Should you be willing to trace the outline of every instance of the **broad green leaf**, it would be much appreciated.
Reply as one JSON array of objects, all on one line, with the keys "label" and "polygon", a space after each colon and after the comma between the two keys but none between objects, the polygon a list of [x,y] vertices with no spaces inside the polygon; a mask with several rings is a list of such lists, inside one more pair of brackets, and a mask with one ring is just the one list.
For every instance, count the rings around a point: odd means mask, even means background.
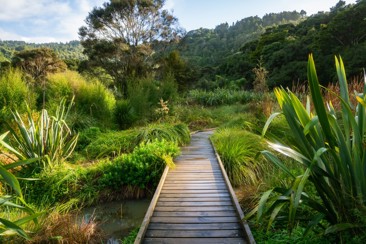
[{"label": "broad green leaf", "polygon": [[4,167],[0,165],[0,174],[6,183],[11,186],[12,189],[22,198],[23,198],[21,189],[18,181],[15,176],[7,171]]},{"label": "broad green leaf", "polygon": [[2,230],[0,228],[0,235],[1,235],[6,231],[10,230],[22,237],[28,240],[29,240],[29,238],[22,228],[21,228],[17,225],[12,222],[2,218],[0,218],[0,223],[2,223],[6,228]]},{"label": "broad green leaf", "polygon": [[268,199],[273,190],[272,188],[271,190],[269,190],[264,193],[263,193],[258,205],[257,217],[257,221],[259,221],[260,220],[262,216],[265,211],[265,206]]},{"label": "broad green leaf", "polygon": [[[358,224],[346,223],[339,223],[341,224],[336,224],[331,226],[326,229],[324,234],[326,235],[328,234],[335,233],[349,229],[358,228],[362,227],[362,226]],[[365,227],[364,225],[363,227]]]},{"label": "broad green leaf", "polygon": [[281,113],[275,113],[271,114],[271,115],[266,122],[264,127],[262,131],[262,136],[263,138],[266,133],[269,127],[272,122],[278,115],[283,114]]}]

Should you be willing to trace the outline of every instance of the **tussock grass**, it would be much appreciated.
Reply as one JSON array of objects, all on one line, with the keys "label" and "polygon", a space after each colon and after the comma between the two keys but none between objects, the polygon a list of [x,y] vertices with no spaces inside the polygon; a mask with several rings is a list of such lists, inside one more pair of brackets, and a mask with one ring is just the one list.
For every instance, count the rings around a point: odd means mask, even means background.
[{"label": "tussock grass", "polygon": [[212,140],[222,160],[229,178],[234,187],[246,184],[254,184],[258,183],[261,172],[260,165],[261,167],[261,161],[257,156],[260,151],[264,149],[263,142],[260,136],[250,132],[236,128],[226,128],[218,130],[212,137]]}]

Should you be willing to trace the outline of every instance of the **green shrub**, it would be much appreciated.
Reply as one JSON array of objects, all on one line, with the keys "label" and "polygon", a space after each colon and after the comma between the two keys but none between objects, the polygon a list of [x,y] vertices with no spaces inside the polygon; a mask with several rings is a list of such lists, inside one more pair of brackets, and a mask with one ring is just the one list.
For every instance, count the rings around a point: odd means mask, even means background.
[{"label": "green shrub", "polygon": [[143,143],[136,147],[132,153],[123,155],[114,159],[111,163],[106,166],[103,171],[105,172],[98,182],[105,187],[117,190],[122,185],[128,185],[137,186],[142,189],[150,185],[156,186],[166,165],[172,166],[173,164],[172,158],[178,155],[179,151],[179,147],[175,143],[162,140],[156,140],[147,143]]},{"label": "green shrub", "polygon": [[116,123],[119,127],[121,129],[126,129],[130,128],[137,119],[137,116],[134,109],[131,105],[129,100],[119,100],[116,102],[116,106],[114,112],[114,118]]},{"label": "green shrub", "polygon": [[141,120],[149,121],[153,119],[155,111],[159,106],[159,102],[161,98],[164,101],[169,101],[171,105],[176,96],[177,92],[177,86],[173,79],[168,79],[161,81],[154,80],[151,78],[145,78],[143,79],[133,80],[128,82],[128,97],[130,104],[134,111],[136,116]]},{"label": "green shrub", "polygon": [[73,208],[84,205],[90,205],[97,202],[106,192],[113,193],[121,192],[131,186],[137,191],[149,187],[155,187],[158,183],[166,164],[167,165],[173,166],[172,158],[178,155],[179,148],[176,143],[156,140],[149,143],[143,143],[134,149],[132,153],[128,154],[124,154],[112,160],[107,159],[99,161],[94,164],[86,166],[80,165],[61,164],[51,169],[43,171],[35,176],[41,180],[27,183],[24,187],[28,190],[27,194],[31,202],[43,207],[52,206],[56,204],[62,204],[62,208],[67,209]]},{"label": "green shrub", "polygon": [[261,137],[257,135],[247,131],[239,129],[224,128],[217,131],[215,133],[212,137],[212,141],[222,160],[229,178],[233,186],[239,186],[245,184],[254,184],[258,182],[260,174],[260,169],[261,163],[259,158],[257,158],[257,154],[264,149],[263,143]]},{"label": "green shrub", "polygon": [[144,127],[122,131],[113,131],[101,134],[85,147],[86,148],[82,151],[87,158],[92,159],[99,158],[103,156],[116,156],[122,153],[127,153],[132,151],[139,144],[153,141],[156,139],[162,140],[163,139],[170,142],[174,142],[180,145],[183,145],[188,143],[190,139],[190,135],[188,127],[184,124],[151,124],[151,125]]},{"label": "green shrub", "polygon": [[102,133],[99,127],[90,127],[80,132],[78,142],[76,148],[77,151],[80,151],[87,147],[90,143],[97,139]]},{"label": "green shrub", "polygon": [[75,95],[75,108],[78,116],[89,116],[97,121],[102,125],[110,125],[113,120],[113,113],[115,106],[115,99],[113,93],[97,80],[86,81],[81,75],[73,71],[65,71],[67,72],[52,74],[48,76],[47,99],[49,108],[53,109],[58,102],[63,98],[66,97],[70,100]]},{"label": "green shrub", "polygon": [[16,110],[22,113],[26,111],[26,103],[32,107],[35,103],[35,96],[29,89],[25,81],[23,80],[21,71],[13,69],[7,69],[0,77],[0,124],[3,123],[11,118],[11,112]]}]

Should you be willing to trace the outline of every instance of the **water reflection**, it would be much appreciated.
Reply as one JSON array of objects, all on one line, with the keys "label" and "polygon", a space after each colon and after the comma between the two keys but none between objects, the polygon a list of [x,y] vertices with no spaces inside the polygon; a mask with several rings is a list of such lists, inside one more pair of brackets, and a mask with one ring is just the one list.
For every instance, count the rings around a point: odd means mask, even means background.
[{"label": "water reflection", "polygon": [[152,199],[140,199],[138,200],[126,200],[122,202],[113,202],[102,204],[96,206],[85,208],[83,211],[84,219],[87,220],[92,216],[95,218],[98,223],[100,223],[101,228],[107,235],[110,239],[107,243],[118,243],[117,240],[121,239],[129,234],[130,231],[140,226],[142,222],[148,207]]}]

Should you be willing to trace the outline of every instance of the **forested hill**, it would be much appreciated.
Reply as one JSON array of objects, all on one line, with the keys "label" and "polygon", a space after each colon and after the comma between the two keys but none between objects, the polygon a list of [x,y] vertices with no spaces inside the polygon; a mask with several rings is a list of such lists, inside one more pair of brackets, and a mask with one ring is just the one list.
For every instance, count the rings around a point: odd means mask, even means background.
[{"label": "forested hill", "polygon": [[29,43],[22,41],[4,41],[0,40],[0,62],[10,61],[14,53],[14,52],[23,50],[43,47],[47,47],[55,51],[58,57],[64,60],[82,60],[87,57],[83,54],[83,49],[79,41],[71,41],[67,43],[45,43],[41,44]]},{"label": "forested hill", "polygon": [[266,28],[272,26],[290,23],[296,24],[303,20],[306,14],[303,10],[301,13],[294,11],[292,12],[286,12],[266,14],[263,18],[257,16],[245,18],[230,25],[227,23],[220,24],[214,29],[206,29],[202,28],[188,32],[176,48],[180,51],[182,57],[187,58],[191,63],[202,67],[216,65],[222,62],[222,59],[229,55],[237,52],[241,46],[250,41],[256,40],[260,35],[264,33]]}]

